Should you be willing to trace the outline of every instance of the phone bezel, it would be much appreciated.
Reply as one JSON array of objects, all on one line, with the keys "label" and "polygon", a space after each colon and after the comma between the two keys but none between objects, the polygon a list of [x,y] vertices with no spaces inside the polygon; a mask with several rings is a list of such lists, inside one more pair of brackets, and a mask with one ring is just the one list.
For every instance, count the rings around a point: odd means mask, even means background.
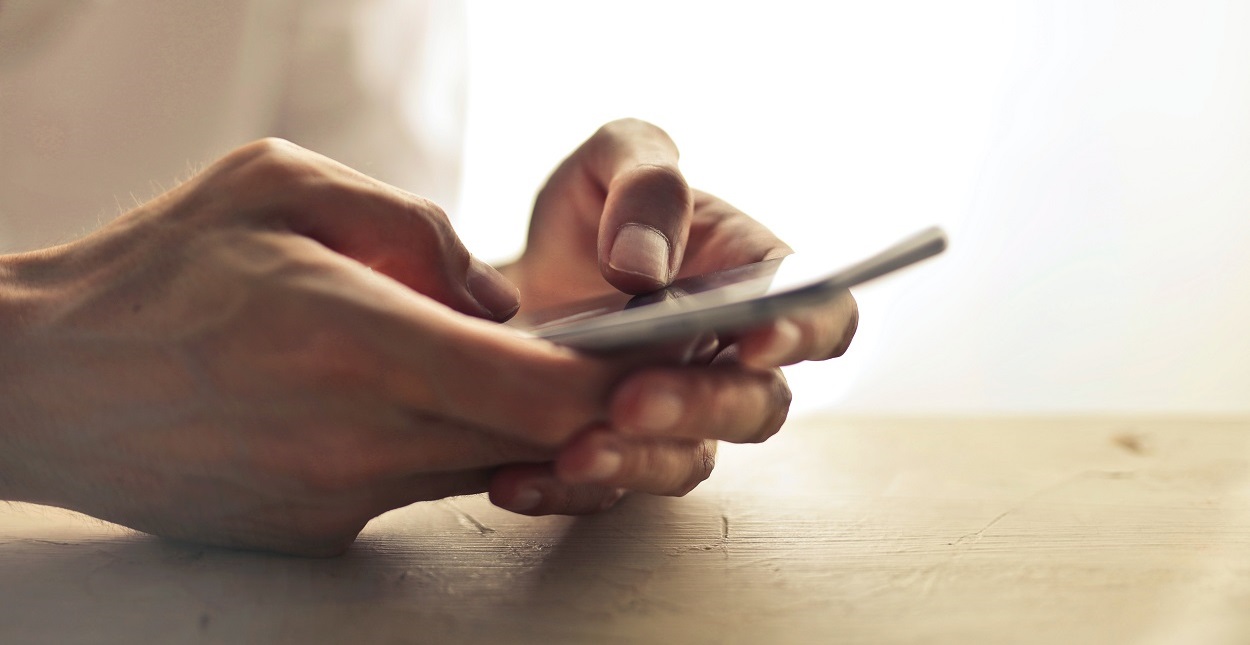
[{"label": "phone bezel", "polygon": [[844,290],[943,252],[947,246],[947,237],[939,227],[929,227],[866,259],[831,273],[812,282],[781,291],[728,302],[719,302],[718,289],[686,296],[656,305],[645,305],[560,324],[540,326],[529,330],[534,335],[563,345],[594,352],[613,352],[687,338],[710,332],[727,333],[761,325],[783,314],[824,303]]}]

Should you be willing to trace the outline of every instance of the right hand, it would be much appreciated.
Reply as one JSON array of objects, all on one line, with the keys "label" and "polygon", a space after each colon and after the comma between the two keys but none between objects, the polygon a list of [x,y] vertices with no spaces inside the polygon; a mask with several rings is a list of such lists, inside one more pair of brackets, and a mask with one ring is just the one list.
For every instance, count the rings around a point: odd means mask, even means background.
[{"label": "right hand", "polygon": [[341,552],[373,516],[408,503],[485,490],[495,465],[552,460],[562,442],[607,417],[606,406],[620,369],[473,317],[503,320],[516,311],[517,291],[503,277],[465,251],[438,207],[286,142],[267,140],[238,149],[187,183],[120,218],[96,234],[68,245],[0,261],[0,497],[66,507],[157,535],[222,545],[319,555]]},{"label": "right hand", "polygon": [[[491,486],[491,499],[500,506],[530,515],[595,512],[613,504],[624,489],[667,495],[684,495],[711,473],[717,441],[760,442],[777,432],[788,414],[791,393],[779,366],[805,360],[824,360],[845,352],[859,319],[854,299],[847,292],[833,302],[712,343],[713,365],[643,363],[619,383],[609,407],[610,425],[581,434],[566,446],[553,464],[528,464],[501,469]],[[674,277],[695,275],[788,255],[791,248],[760,223],[713,195],[690,189],[678,166],[678,147],[661,128],[635,119],[624,119],[604,125],[558,166],[536,198],[526,252],[504,271],[520,285],[526,307],[544,308],[614,292],[641,293],[669,283]]]}]

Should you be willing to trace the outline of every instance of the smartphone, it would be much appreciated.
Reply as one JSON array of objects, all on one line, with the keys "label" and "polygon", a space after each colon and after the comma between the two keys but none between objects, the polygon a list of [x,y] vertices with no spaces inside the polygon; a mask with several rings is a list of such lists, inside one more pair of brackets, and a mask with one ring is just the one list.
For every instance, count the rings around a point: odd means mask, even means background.
[{"label": "smartphone", "polygon": [[799,254],[677,280],[668,287],[645,295],[616,294],[535,312],[523,312],[516,324],[534,335],[564,345],[595,353],[613,353],[699,337],[708,333],[724,334],[759,326],[779,317],[827,302],[846,289],[941,253],[948,244],[943,230],[933,226],[911,236],[866,259],[839,269],[829,270],[824,258],[803,257]]}]

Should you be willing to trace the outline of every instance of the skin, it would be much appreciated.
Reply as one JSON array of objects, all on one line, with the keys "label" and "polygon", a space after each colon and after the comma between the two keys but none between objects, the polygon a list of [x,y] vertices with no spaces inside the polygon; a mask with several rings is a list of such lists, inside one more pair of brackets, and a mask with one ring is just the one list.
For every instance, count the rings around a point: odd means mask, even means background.
[{"label": "skin", "polygon": [[[624,490],[683,495],[711,473],[716,439],[759,442],[780,428],[790,397],[776,365],[839,354],[855,329],[853,299],[759,330],[716,348],[714,361],[699,365],[646,364],[588,356],[519,334],[502,324],[522,302],[534,307],[609,289],[642,292],[681,275],[738,265],[789,251],[765,229],[717,199],[688,190],[676,167],[676,149],[663,131],[640,121],[606,125],[562,164],[539,196],[527,252],[502,275],[469,255],[437,206],[286,142],[268,139],[236,150],[193,179],[77,242],[0,261],[0,498],[62,506],[158,535],[204,543],[308,555],[333,555],[347,548],[371,517],[409,503],[488,490],[496,504],[528,514],[593,512],[610,506]],[[641,219],[673,243],[662,275],[617,270],[606,257],[621,229]]]},{"label": "skin", "polygon": [[[792,395],[778,366],[842,356],[854,335],[859,313],[848,291],[827,306],[787,318],[734,339],[723,339],[710,365],[649,367],[634,371],[618,385],[609,404],[609,422],[586,430],[565,447],[554,463],[502,469],[491,484],[491,499],[498,505],[526,514],[589,513],[611,506],[626,489],[664,495],[684,495],[709,476],[714,465],[717,439],[743,443],[764,441],[781,429]],[[536,200],[526,250],[518,261],[502,270],[520,287],[525,308],[542,309],[619,290],[629,293],[645,293],[677,279],[787,255],[792,250],[765,227],[718,198],[689,188],[679,169],[677,147],[662,129],[642,121],[627,119],[606,124],[558,166]],[[667,275],[648,277],[613,269],[609,260],[618,231],[638,222],[654,228],[672,242]]]}]

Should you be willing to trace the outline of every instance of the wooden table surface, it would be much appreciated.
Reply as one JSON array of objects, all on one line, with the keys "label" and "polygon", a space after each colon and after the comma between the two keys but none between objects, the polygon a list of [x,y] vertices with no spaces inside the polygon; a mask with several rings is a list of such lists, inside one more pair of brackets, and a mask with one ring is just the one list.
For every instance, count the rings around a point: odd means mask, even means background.
[{"label": "wooden table surface", "polygon": [[822,417],[792,421],[782,434],[763,446],[726,446],[713,479],[684,499],[633,497],[601,517],[528,519],[496,509],[479,497],[459,498],[397,510],[373,521],[347,556],[327,560],[290,558],[168,543],[63,511],[19,504],[0,506],[0,642],[328,642],[967,643],[1249,643],[1250,635],[1250,420],[1106,419],[859,420]]}]

